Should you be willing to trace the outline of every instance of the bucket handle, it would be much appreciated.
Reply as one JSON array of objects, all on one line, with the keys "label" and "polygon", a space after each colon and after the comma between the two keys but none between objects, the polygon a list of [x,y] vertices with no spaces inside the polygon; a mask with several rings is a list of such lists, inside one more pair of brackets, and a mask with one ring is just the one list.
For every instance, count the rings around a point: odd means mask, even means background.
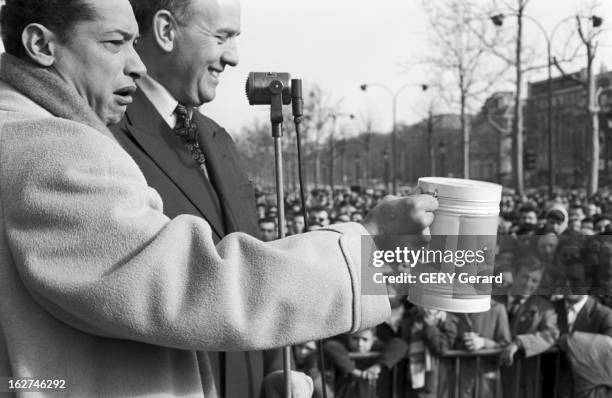
[{"label": "bucket handle", "polygon": [[438,198],[438,191],[435,187],[433,191],[425,191],[422,187],[418,187],[418,191],[419,190],[421,194],[425,194],[433,196],[434,198]]}]

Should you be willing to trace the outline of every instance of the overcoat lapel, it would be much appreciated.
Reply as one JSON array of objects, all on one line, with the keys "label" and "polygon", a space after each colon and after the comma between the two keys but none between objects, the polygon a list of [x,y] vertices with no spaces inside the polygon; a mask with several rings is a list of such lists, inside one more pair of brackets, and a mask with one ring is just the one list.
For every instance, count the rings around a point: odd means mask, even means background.
[{"label": "overcoat lapel", "polygon": [[194,166],[195,162],[186,149],[182,140],[174,134],[152,104],[139,89],[134,96],[134,102],[128,109],[126,114],[128,122],[126,127],[138,144],[168,177],[185,195],[201,213],[204,218],[208,221],[214,231],[221,237],[226,234],[222,217],[217,207],[217,199],[212,186],[208,180],[202,176],[202,172],[198,167]]}]

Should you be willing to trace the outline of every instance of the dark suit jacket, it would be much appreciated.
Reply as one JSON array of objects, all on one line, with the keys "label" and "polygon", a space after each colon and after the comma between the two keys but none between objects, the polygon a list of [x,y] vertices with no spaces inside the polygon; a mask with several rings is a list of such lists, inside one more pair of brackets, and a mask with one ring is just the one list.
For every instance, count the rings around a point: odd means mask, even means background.
[{"label": "dark suit jacket", "polygon": [[[229,233],[238,231],[256,235],[258,231],[255,207],[254,190],[241,164],[234,141],[225,130],[212,120],[194,111],[194,120],[204,145],[202,149],[206,157],[210,181],[206,179],[182,141],[168,126],[145,95],[138,90],[123,119],[111,129],[119,143],[134,159],[142,171],[149,185],[158,191],[163,201],[165,214],[171,218],[181,214],[189,214],[202,217],[208,221],[213,231],[213,237],[216,242]],[[258,396],[264,371],[261,352],[227,353],[225,393],[226,397],[245,397],[254,398]],[[282,362],[276,352],[266,352],[266,372],[282,368]],[[210,355],[211,359],[215,366],[215,356]]]},{"label": "dark suit jacket", "polygon": [[[578,314],[575,321],[573,331],[601,334],[612,336],[612,310],[600,304],[589,295],[585,304]],[[569,363],[563,354],[559,366],[558,386],[559,396],[563,398],[569,397],[573,391],[573,379]],[[555,310],[557,314],[558,327],[561,335],[568,333],[567,313],[565,306],[565,300],[559,300],[554,303]],[[543,362],[545,385],[553,385],[555,382],[552,372],[550,371],[552,363]],[[546,371],[547,367],[550,370]]]},{"label": "dark suit jacket", "polygon": [[[575,321],[573,331],[577,331],[600,334],[604,334],[612,337],[612,310],[602,305],[589,296],[585,304],[578,314]],[[558,325],[561,334],[568,333],[567,315],[564,300],[560,300],[554,303],[558,318]]]}]

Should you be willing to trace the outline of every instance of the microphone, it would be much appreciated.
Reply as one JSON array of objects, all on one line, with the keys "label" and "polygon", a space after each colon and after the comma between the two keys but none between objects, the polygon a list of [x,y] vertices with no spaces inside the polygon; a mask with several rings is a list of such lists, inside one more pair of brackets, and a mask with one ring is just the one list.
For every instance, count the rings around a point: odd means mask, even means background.
[{"label": "microphone", "polygon": [[246,95],[250,105],[272,105],[272,97],[280,94],[282,98],[282,105],[289,105],[291,102],[291,95],[290,74],[283,72],[250,72],[246,82]]},{"label": "microphone", "polygon": [[301,79],[291,79],[291,93],[292,111],[294,118],[301,118],[303,115],[303,108],[302,87],[302,83]]}]

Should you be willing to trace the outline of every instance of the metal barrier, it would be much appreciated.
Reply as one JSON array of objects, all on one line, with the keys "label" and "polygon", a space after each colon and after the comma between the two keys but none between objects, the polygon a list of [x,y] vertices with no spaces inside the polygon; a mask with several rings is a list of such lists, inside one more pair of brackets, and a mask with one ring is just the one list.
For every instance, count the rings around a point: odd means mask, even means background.
[{"label": "metal barrier", "polygon": [[[497,388],[495,395],[481,398],[522,398],[526,396],[530,397],[559,398],[559,386],[560,363],[562,352],[556,349],[551,349],[542,354],[527,358],[516,356],[514,361],[515,365],[512,369],[514,373],[512,391],[509,396],[497,394]],[[455,398],[461,397],[461,385],[463,372],[462,365],[469,361],[475,361],[475,376],[473,396],[479,398],[481,382],[484,375],[482,369],[483,358],[498,357],[503,352],[503,348],[495,348],[491,349],[484,349],[476,351],[450,350],[440,357],[440,362],[446,361],[446,367],[450,371],[444,377],[450,376],[448,380],[448,397]],[[397,383],[400,377],[408,378],[406,374],[398,375],[397,366],[392,369],[392,398],[399,398],[410,397],[409,392],[404,389],[397,388],[401,386],[408,388],[407,383]],[[534,390],[521,393],[521,379],[528,362],[535,363],[535,382],[532,386]],[[554,373],[552,373],[552,386],[542,385],[542,356],[549,356],[554,362]],[[371,352],[367,353],[349,353],[350,359],[364,359],[378,356],[380,352]]]}]

